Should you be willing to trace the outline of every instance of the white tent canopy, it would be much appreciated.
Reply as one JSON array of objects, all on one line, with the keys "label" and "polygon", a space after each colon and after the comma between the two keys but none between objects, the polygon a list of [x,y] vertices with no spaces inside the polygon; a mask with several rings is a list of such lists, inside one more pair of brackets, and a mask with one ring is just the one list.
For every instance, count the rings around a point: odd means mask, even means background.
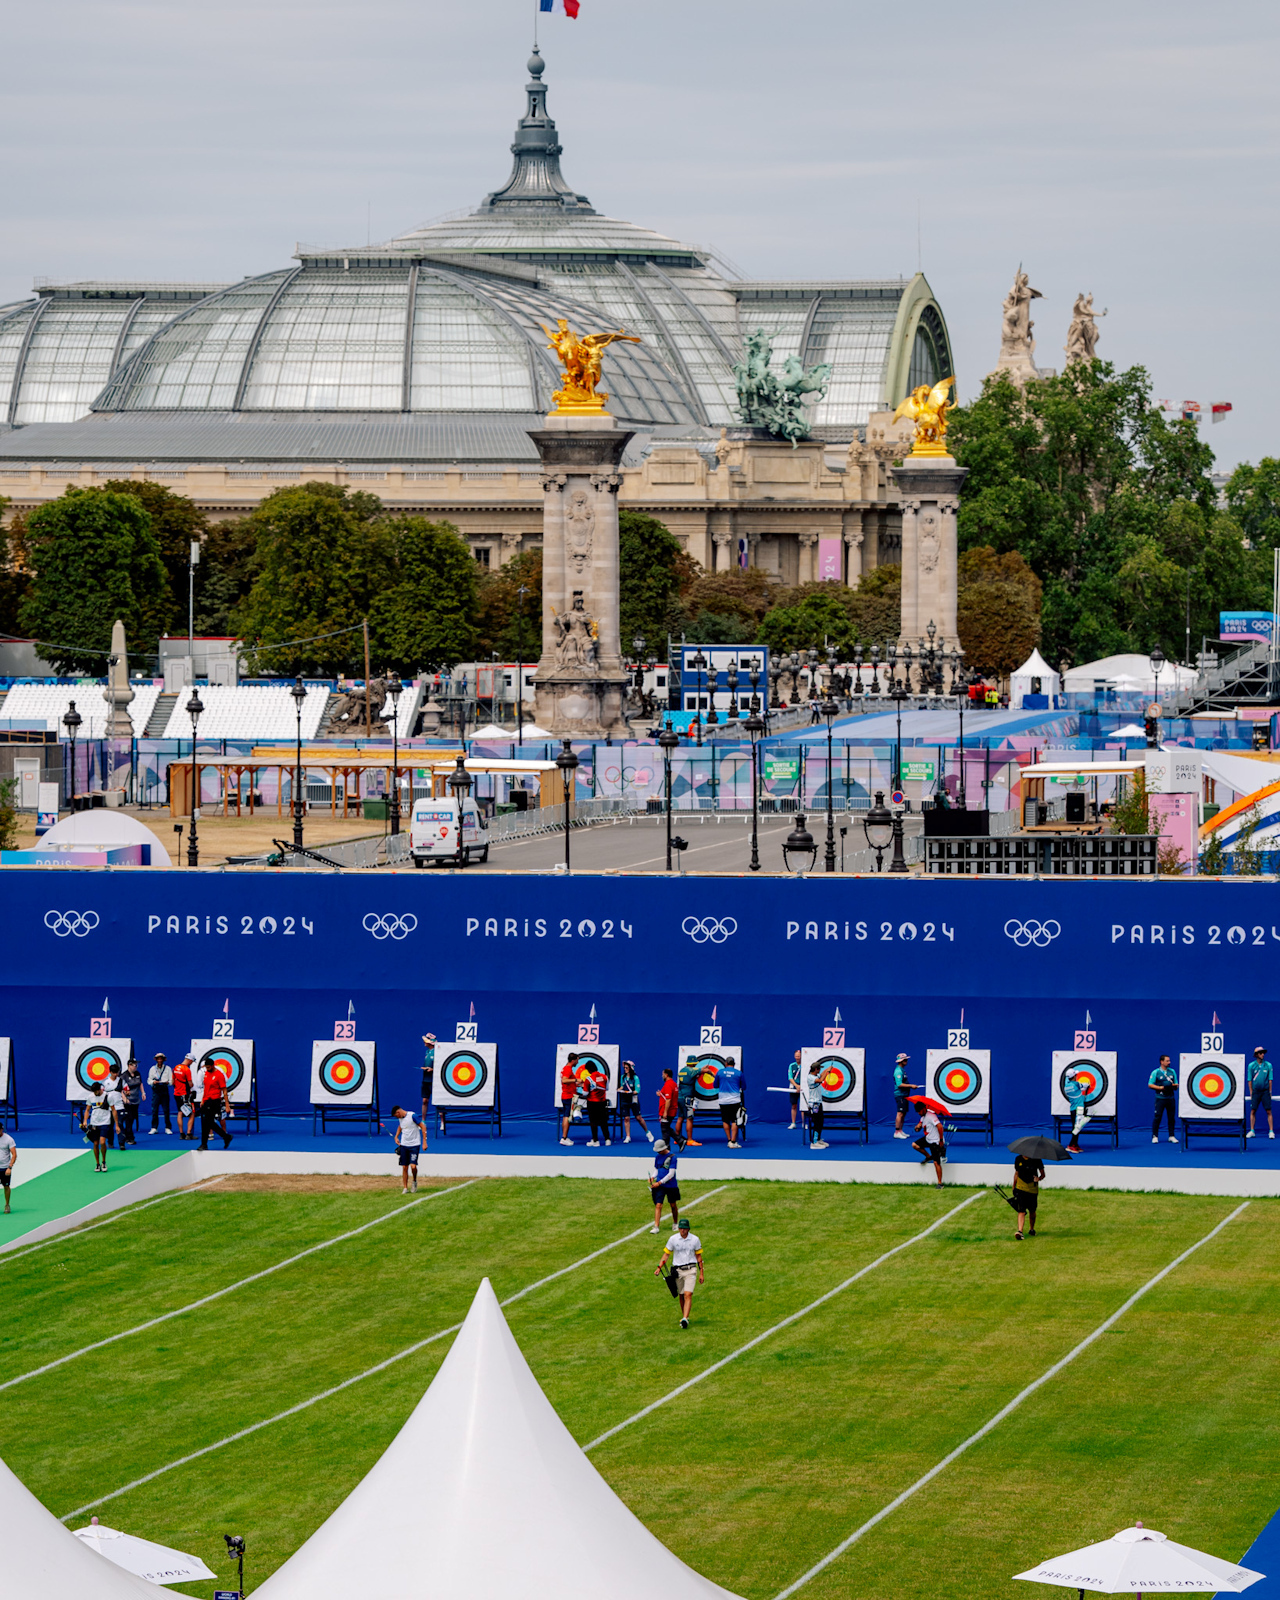
[{"label": "white tent canopy", "polygon": [[1016,1579],[1102,1593],[1150,1593],[1172,1590],[1186,1592],[1241,1592],[1265,1575],[1172,1541],[1164,1534],[1139,1525],[1119,1531],[1114,1537],[1049,1560],[1034,1569],[1015,1575]]},{"label": "white tent canopy", "polygon": [[[485,726],[477,728],[467,736],[469,740],[480,740],[488,742],[517,742],[517,731],[516,727],[506,728],[491,723]],[[556,737],[532,722],[525,720],[522,731],[523,740],[548,740]]]},{"label": "white tent canopy", "polygon": [[169,867],[170,859],[163,841],[146,825],[119,810],[103,808],[71,813],[45,832],[35,848],[52,850],[56,847],[79,846],[90,848],[108,849],[126,845],[142,844],[151,846],[151,867]]},{"label": "white tent canopy", "polygon": [[3,1562],[4,1588],[16,1596],[40,1596],[42,1600],[174,1600],[165,1590],[105,1560],[68,1531],[20,1481],[4,1463],[0,1461],[0,1526],[4,1531]]},{"label": "white tent canopy", "polygon": [[732,1600],[729,1593],[687,1567],[639,1522],[595,1469],[547,1401],[508,1328],[490,1284],[486,1278],[439,1373],[383,1456],[315,1534],[254,1593],[257,1600],[405,1600],[589,1600]]},{"label": "white tent canopy", "polygon": [[[1010,706],[1021,706],[1023,695],[1037,693],[1052,696],[1062,692],[1060,675],[1043,659],[1037,647],[1025,662],[1010,675]],[[1035,679],[1040,687],[1035,687]]]},{"label": "white tent canopy", "polygon": [[89,1526],[73,1530],[73,1535],[98,1554],[122,1569],[162,1586],[208,1580],[217,1581],[217,1575],[199,1558],[138,1536],[130,1535],[103,1525],[94,1516]]},{"label": "white tent canopy", "polygon": [[[1106,657],[1071,668],[1065,675],[1064,688],[1067,693],[1092,693],[1097,686],[1104,686],[1126,691],[1155,694],[1158,681],[1151,668],[1150,657],[1136,652]],[[1166,660],[1159,675],[1158,686],[1160,693],[1188,687],[1195,683],[1197,675],[1194,670]]]}]

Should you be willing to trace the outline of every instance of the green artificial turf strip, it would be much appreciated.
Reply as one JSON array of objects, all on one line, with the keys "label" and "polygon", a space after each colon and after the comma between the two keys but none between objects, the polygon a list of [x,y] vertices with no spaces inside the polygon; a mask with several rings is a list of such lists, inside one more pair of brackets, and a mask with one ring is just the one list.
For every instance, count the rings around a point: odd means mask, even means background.
[{"label": "green artificial turf strip", "polygon": [[[1234,1207],[1228,1200],[1064,1192],[1043,1201],[1041,1238],[1013,1245],[1009,1209],[989,1195],[812,1314],[596,1450],[595,1463],[637,1514],[696,1569],[750,1600],[768,1600],[956,1445]],[[1266,1262],[1276,1206],[1258,1202],[1001,1427],[804,1591],[912,1596],[940,1580],[931,1550],[944,1556],[947,1593],[987,1596],[1016,1570],[1143,1516],[1158,1526],[1166,1463],[1179,1460],[1177,1538],[1237,1557],[1276,1507],[1264,1380],[1277,1305]],[[464,1316],[479,1277],[489,1274],[500,1298],[642,1224],[647,1214],[636,1184],[557,1179],[486,1181],[141,1337],[4,1394],[6,1460],[57,1514],[301,1399]],[[692,1213],[707,1250],[708,1284],[695,1298],[693,1328],[682,1334],[674,1302],[651,1274],[664,1238],[644,1235],[510,1307],[507,1319],[547,1394],[580,1442],[625,1418],[949,1211],[968,1191],[737,1182]],[[292,1551],[370,1469],[447,1354],[447,1338],[376,1377],[99,1508],[104,1522],[195,1551],[222,1572],[221,1531],[249,1537],[251,1588]],[[325,1238],[377,1211],[381,1196],[221,1195],[212,1189],[164,1218],[176,1263],[157,1269],[138,1240],[101,1232],[62,1308],[78,1297],[112,1329],[139,1319],[119,1291],[122,1272],[145,1294],[201,1258],[205,1240],[268,1238],[278,1260],[301,1227]],[[59,1314],[55,1284],[29,1332],[46,1343]],[[1231,1530],[1202,1520],[1229,1496]],[[18,1370],[31,1365],[21,1303]],[[68,1396],[93,1396],[91,1428]]]},{"label": "green artificial turf strip", "polygon": [[180,1151],[131,1151],[124,1153],[111,1150],[106,1174],[97,1172],[89,1150],[36,1177],[16,1183],[11,1190],[11,1208],[8,1215],[0,1217],[1,1236],[6,1243],[50,1221],[64,1218],[175,1159]]}]

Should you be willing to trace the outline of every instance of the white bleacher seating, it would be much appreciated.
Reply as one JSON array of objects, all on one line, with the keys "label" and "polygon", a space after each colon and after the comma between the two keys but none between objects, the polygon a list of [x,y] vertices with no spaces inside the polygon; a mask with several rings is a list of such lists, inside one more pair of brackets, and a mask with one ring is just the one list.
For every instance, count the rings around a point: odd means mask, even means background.
[{"label": "white bleacher seating", "polygon": [[[56,685],[17,683],[9,690],[0,709],[0,725],[16,723],[38,723],[67,737],[61,721],[73,699],[82,721],[77,733],[77,739],[105,738],[110,709],[103,697],[103,686],[98,684]],[[134,684],[134,700],[127,708],[136,737],[144,733],[160,690],[155,684]]]},{"label": "white bleacher seating", "polygon": [[[203,684],[197,685],[204,710],[198,721],[197,732],[199,740],[227,739],[242,742],[293,740],[298,732],[295,707],[288,682],[277,686],[219,686]],[[330,693],[328,685],[306,685],[307,693],[303,707],[301,727],[303,740],[314,740]],[[168,739],[191,739],[191,721],[185,709],[191,690],[183,689],[173,707],[163,736]]]}]

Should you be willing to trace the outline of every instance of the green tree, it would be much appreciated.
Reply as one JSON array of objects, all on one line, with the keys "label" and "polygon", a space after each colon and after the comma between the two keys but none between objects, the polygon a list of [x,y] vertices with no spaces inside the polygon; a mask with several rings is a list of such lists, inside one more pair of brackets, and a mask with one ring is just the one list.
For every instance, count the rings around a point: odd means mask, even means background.
[{"label": "green tree", "polygon": [[7,499],[0,497],[0,631],[11,634],[19,632],[19,615],[22,603],[29,591],[31,579],[27,569],[26,518],[21,512],[14,513],[6,527],[3,520],[4,512],[9,504]]},{"label": "green tree", "polygon": [[1241,464],[1232,473],[1226,486],[1225,495],[1228,510],[1240,525],[1246,537],[1255,548],[1273,549],[1280,545],[1280,459],[1265,456],[1257,465]]},{"label": "green tree", "polygon": [[170,616],[166,625],[171,631],[186,632],[188,612],[188,574],[191,541],[202,540],[208,530],[205,515],[193,501],[159,483],[133,480],[110,480],[103,486],[108,490],[134,497],[145,507],[151,517],[152,527],[167,574],[171,599]]},{"label": "green tree", "polygon": [[638,511],[622,509],[619,513],[620,604],[620,635],[624,657],[631,652],[633,637],[644,636],[648,649],[655,649],[664,658],[668,617],[672,606],[697,575],[697,566],[662,522]]},{"label": "green tree", "polygon": [[496,571],[480,571],[477,601],[477,659],[483,659],[496,654],[500,660],[535,662],[541,657],[543,614],[542,600],[543,554],[541,547],[519,553]]},{"label": "green tree", "polygon": [[41,654],[63,672],[105,673],[112,626],[117,617],[124,622],[128,639],[138,654],[154,649],[167,620],[170,601],[168,582],[148,513],[137,499],[103,488],[68,488],[64,495],[34,510],[28,520],[28,551],[35,578],[19,612],[22,628],[41,642]]},{"label": "green tree", "polygon": [[475,656],[478,567],[466,541],[454,525],[412,515],[385,519],[377,526],[390,540],[396,580],[375,597],[369,617],[379,664],[395,666],[403,675],[419,671],[434,672]]},{"label": "green tree", "polygon": [[363,651],[359,627],[372,611],[378,595],[395,584],[394,539],[380,518],[381,504],[376,497],[334,485],[316,482],[280,489],[264,499],[250,516],[256,536],[255,582],[233,617],[235,629],[246,642],[245,658],[251,672],[335,674],[352,670],[363,676]]},{"label": "green tree", "polygon": [[234,634],[233,617],[251,590],[256,573],[257,527],[251,515],[211,524],[203,540],[201,560],[195,574],[195,630],[198,635],[227,637]]},{"label": "green tree", "polygon": [[1140,366],[1119,373],[1109,363],[1073,364],[1062,376],[1015,386],[1006,375],[985,381],[982,393],[969,407],[957,409],[949,437],[958,462],[970,469],[958,516],[961,549],[987,545],[999,553],[1018,550],[1044,584],[1043,648],[1054,662],[1064,655],[1080,660],[1121,650],[1148,650],[1159,641],[1173,656],[1181,653],[1177,639],[1161,637],[1172,575],[1146,543],[1153,540],[1165,559],[1177,561],[1162,545],[1170,509],[1180,502],[1207,518],[1213,513],[1212,453],[1190,422],[1170,422],[1151,404],[1149,378]]},{"label": "green tree", "polygon": [[858,640],[853,603],[856,592],[840,584],[816,581],[780,597],[780,603],[770,610],[759,627],[757,639],[777,653],[816,648],[825,655],[825,645],[833,644],[841,657],[849,654]]},{"label": "green tree", "polygon": [[664,631],[675,637],[683,633],[688,643],[711,644],[743,644],[755,640],[761,622],[776,602],[781,590],[769,573],[760,568],[736,569],[707,574],[690,561],[691,576],[682,590],[679,601],[669,608]]}]

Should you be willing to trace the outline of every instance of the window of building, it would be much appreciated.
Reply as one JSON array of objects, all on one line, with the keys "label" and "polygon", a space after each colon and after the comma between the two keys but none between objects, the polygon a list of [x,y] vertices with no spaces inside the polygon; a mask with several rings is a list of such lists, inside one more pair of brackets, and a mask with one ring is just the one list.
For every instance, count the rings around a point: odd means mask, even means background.
[{"label": "window of building", "polygon": [[476,546],[473,551],[475,559],[481,566],[487,569],[490,565],[491,552],[490,547],[484,546],[485,547]]}]

